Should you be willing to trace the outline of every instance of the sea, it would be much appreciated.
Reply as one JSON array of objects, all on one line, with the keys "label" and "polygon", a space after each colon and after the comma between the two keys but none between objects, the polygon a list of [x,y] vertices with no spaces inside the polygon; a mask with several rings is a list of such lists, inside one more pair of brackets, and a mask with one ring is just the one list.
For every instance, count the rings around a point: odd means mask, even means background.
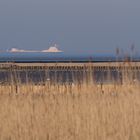
[{"label": "sea", "polygon": [[17,52],[13,53],[7,52],[3,52],[5,53],[0,53],[0,62],[41,62],[39,63],[44,62],[69,62],[67,61],[72,62],[70,61],[76,62],[93,61],[97,62],[104,61],[102,62],[113,61],[122,61],[126,59],[130,59],[134,61],[140,61],[140,56],[132,56],[134,55],[126,56],[122,56],[118,55],[118,56],[114,54],[82,54],[78,53],[80,54],[64,53],[65,52],[54,53],[44,53],[40,52],[36,53],[26,52]]}]

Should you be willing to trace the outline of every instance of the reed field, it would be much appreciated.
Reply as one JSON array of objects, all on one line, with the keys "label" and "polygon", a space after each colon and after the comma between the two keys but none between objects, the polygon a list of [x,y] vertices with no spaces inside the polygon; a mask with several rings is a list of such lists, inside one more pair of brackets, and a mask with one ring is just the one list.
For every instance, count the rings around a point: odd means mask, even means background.
[{"label": "reed field", "polygon": [[68,83],[64,84],[46,82],[43,84],[34,84],[27,80],[27,83],[22,84],[17,77],[16,82],[11,79],[11,83],[5,84],[0,84],[0,140],[139,140],[140,138],[140,85],[139,81],[132,81],[128,79],[128,75],[124,74],[125,80],[120,84],[114,82],[109,84],[96,84],[88,77],[89,79],[82,82],[77,82],[69,84]]}]

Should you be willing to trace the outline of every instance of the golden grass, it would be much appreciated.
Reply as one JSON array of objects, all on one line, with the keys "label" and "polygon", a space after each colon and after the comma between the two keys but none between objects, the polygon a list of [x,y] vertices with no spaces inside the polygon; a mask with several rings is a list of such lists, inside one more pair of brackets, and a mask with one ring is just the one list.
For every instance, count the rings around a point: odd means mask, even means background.
[{"label": "golden grass", "polygon": [[0,85],[0,140],[57,140],[140,140],[140,84],[136,82],[132,84],[128,82],[121,84],[116,84],[100,85],[89,82],[88,83],[84,82],[80,84],[79,83],[71,84],[59,84],[57,83],[51,84],[48,82],[43,85],[37,85],[30,83],[23,84],[19,83],[13,83],[5,85]]},{"label": "golden grass", "polygon": [[139,140],[140,138],[140,92],[139,94],[140,89],[139,84],[131,85],[87,85],[83,85],[80,87],[77,85],[70,86],[68,85],[50,86],[46,85],[32,85],[22,85],[18,88],[18,92],[15,91],[15,88],[10,85],[0,87],[0,139],[25,140],[91,140]]}]

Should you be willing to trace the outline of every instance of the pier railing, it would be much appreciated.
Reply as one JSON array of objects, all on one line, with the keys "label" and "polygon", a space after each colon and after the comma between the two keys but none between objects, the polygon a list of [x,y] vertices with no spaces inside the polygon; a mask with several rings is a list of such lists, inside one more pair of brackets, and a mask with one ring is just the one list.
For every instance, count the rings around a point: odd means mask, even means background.
[{"label": "pier railing", "polygon": [[140,62],[99,62],[93,63],[95,62],[83,63],[72,63],[68,62],[70,63],[0,63],[0,69],[3,70],[9,69],[24,70],[41,69],[60,70],[76,70],[89,69],[89,67],[93,69],[95,69],[93,68],[103,71],[101,70],[105,71],[103,70],[108,70],[108,68],[113,69],[111,70],[116,69],[114,70],[118,69],[120,70],[125,68],[126,69],[135,70],[139,70],[140,68]]}]

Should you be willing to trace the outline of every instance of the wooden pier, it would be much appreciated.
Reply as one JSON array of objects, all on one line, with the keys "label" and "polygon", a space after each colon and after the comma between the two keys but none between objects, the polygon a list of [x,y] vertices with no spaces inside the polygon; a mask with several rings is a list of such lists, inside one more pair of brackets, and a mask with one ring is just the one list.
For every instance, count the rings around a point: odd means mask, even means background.
[{"label": "wooden pier", "polygon": [[39,69],[43,69],[43,70],[47,69],[52,70],[80,70],[89,69],[89,68],[91,69],[104,70],[102,71],[110,69],[113,70],[113,69],[115,70],[119,69],[118,70],[126,69],[135,70],[140,70],[140,62],[94,62],[82,63],[84,62],[78,63],[73,63],[69,62],[67,63],[0,63],[0,70],[6,70],[10,69],[21,70],[30,70],[35,69],[33,70]]}]

